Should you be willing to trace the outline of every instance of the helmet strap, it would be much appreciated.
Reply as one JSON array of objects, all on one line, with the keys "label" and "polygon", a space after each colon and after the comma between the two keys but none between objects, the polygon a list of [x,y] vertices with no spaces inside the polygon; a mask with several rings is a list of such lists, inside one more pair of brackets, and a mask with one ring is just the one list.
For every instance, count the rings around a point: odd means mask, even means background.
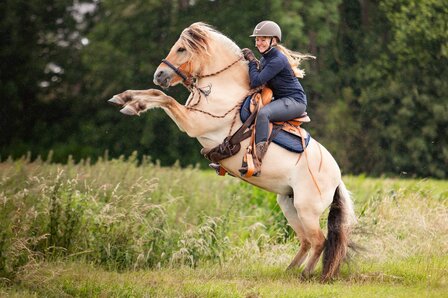
[{"label": "helmet strap", "polygon": [[271,49],[272,51],[273,46],[272,48],[272,42],[274,38],[275,37],[271,37],[268,49],[266,51],[262,52],[260,52],[262,55],[267,54]]}]

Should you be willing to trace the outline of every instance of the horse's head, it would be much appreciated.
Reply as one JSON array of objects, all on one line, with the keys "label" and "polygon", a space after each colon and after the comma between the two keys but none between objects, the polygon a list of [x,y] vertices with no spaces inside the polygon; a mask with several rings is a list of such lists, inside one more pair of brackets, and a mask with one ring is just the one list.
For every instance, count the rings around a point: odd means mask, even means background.
[{"label": "horse's head", "polygon": [[154,75],[154,83],[164,88],[176,85],[180,83],[189,84],[193,78],[199,74],[201,69],[204,64],[210,57],[209,49],[210,33],[214,30],[209,26],[202,23],[194,23],[183,31],[180,37],[171,49],[168,55],[157,68]]}]

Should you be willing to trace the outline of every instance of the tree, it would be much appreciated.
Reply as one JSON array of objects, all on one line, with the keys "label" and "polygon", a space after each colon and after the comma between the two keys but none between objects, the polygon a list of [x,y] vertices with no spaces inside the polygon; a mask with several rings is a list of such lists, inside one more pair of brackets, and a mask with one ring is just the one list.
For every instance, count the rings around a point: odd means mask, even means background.
[{"label": "tree", "polygon": [[[446,15],[448,11],[446,2],[431,0],[381,0],[281,1],[163,0],[107,0],[90,2],[90,13],[81,12],[86,4],[68,1],[19,1],[5,0],[0,5],[0,32],[3,43],[0,52],[2,104],[0,122],[0,152],[2,159],[11,154],[17,157],[29,150],[36,154],[44,154],[54,148],[54,160],[65,161],[70,153],[76,158],[101,156],[107,150],[111,156],[128,155],[134,151],[160,159],[165,166],[180,160],[184,164],[207,163],[199,154],[200,144],[180,132],[162,111],[156,111],[139,118],[127,118],[105,103],[111,96],[124,90],[153,88],[152,75],[183,29],[197,21],[209,23],[234,40],[241,47],[254,48],[250,35],[255,25],[262,20],[270,19],[279,23],[284,33],[284,44],[289,48],[317,55],[317,60],[304,63],[308,75],[301,81],[309,99],[308,111],[313,121],[306,128],[335,155],[344,172],[378,174],[447,177],[448,152],[446,127],[448,119],[446,69],[448,50]],[[181,85],[166,91],[181,102],[187,99],[188,93]]]},{"label": "tree", "polygon": [[73,16],[74,8],[72,1],[17,1],[7,0],[1,3],[0,35],[3,44],[0,49],[1,74],[0,72],[2,100],[0,131],[1,132],[0,147],[3,157],[7,154],[19,155],[24,153],[28,150],[32,150],[36,153],[41,149],[38,144],[45,144],[46,150],[60,138],[64,137],[66,131],[53,124],[58,123],[62,124],[67,116],[67,106],[76,94],[76,82],[79,78],[82,68],[74,67],[79,65],[79,51],[81,43],[82,32]]},{"label": "tree", "polygon": [[432,176],[442,178],[447,176],[446,164],[448,164],[446,128],[448,124],[448,87],[446,79],[448,73],[446,67],[448,55],[446,48],[448,43],[447,20],[445,16],[448,11],[448,6],[442,2],[428,0],[422,1],[411,1],[389,0],[381,3],[378,8],[385,17],[389,26],[388,35],[383,37],[380,49],[376,53],[370,52],[370,62],[364,61],[368,67],[359,68],[357,73],[363,87],[359,101],[363,108],[359,116],[370,123],[367,132],[372,132],[370,144],[377,152],[374,156],[375,164],[371,166],[374,173],[389,172],[397,174]]}]

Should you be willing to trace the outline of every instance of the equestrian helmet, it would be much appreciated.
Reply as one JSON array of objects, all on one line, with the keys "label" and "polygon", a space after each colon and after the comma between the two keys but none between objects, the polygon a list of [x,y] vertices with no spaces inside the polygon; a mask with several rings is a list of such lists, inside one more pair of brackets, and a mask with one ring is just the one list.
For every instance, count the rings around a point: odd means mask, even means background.
[{"label": "equestrian helmet", "polygon": [[257,24],[253,31],[253,34],[249,36],[251,37],[264,36],[268,36],[277,37],[278,41],[281,42],[281,39],[282,35],[280,26],[276,23],[272,21],[267,20],[261,22]]}]

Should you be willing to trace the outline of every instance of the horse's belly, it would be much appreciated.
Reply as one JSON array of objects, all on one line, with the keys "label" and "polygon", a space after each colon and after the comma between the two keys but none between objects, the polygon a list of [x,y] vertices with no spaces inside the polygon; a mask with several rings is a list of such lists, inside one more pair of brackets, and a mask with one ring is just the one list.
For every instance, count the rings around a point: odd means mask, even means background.
[{"label": "horse's belly", "polygon": [[261,188],[274,193],[287,195],[292,194],[292,186],[294,178],[291,174],[296,167],[295,163],[299,155],[285,150],[275,144],[271,144],[263,161],[260,176],[247,178],[241,176],[238,170],[242,164],[242,158],[244,153],[243,149],[235,156],[222,161],[222,166],[236,177],[237,177],[249,183]]},{"label": "horse's belly", "polygon": [[334,189],[339,183],[341,178],[339,168],[333,158],[324,147],[319,150],[320,145],[316,142],[311,142],[307,153],[308,157],[304,154],[299,154],[288,151],[275,144],[271,144],[262,163],[261,174],[259,177],[255,177],[245,178],[240,176],[238,170],[241,166],[244,150],[242,149],[237,155],[222,161],[222,165],[235,176],[249,183],[261,188],[278,194],[289,195],[293,193],[293,189],[300,189],[314,187],[313,181],[310,173],[310,169],[313,173],[314,177],[321,188],[327,188]]}]

